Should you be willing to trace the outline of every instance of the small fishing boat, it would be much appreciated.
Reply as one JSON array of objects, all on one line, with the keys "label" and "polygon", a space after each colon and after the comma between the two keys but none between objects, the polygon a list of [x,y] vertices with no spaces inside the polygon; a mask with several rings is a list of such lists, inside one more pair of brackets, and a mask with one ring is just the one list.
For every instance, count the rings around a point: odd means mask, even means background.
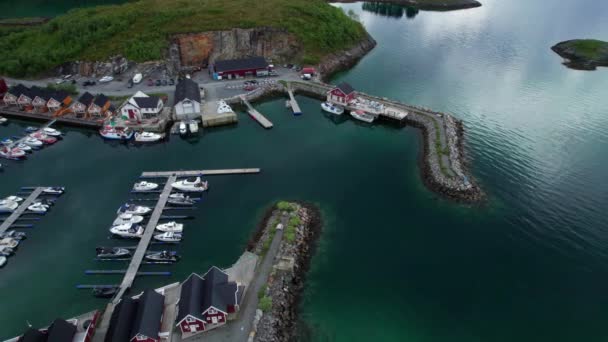
[{"label": "small fishing boat", "polygon": [[4,123],[8,122],[8,119],[1,116],[0,117],[0,124],[4,124]]},{"label": "small fishing boat", "polygon": [[110,232],[115,235],[124,238],[139,238],[143,235],[144,229],[141,225],[134,225],[130,223],[125,224],[111,227]]},{"label": "small fishing boat", "polygon": [[0,143],[4,145],[9,145],[13,144],[13,140],[9,138],[5,138],[1,140]]},{"label": "small fishing boat", "polygon": [[172,183],[172,187],[178,190],[188,192],[202,192],[208,189],[208,181],[202,181],[200,177],[194,178],[189,178]]},{"label": "small fishing boat", "polygon": [[182,120],[179,125],[179,131],[180,135],[185,136],[188,132],[186,124]]},{"label": "small fishing boat", "polygon": [[196,203],[196,200],[191,198],[187,196],[182,193],[174,193],[169,196],[168,201],[169,204],[181,206],[190,206]]},{"label": "small fishing boat", "polygon": [[118,287],[96,287],[92,289],[93,296],[97,297],[98,298],[110,298],[114,296],[118,291]]},{"label": "small fishing boat", "polygon": [[149,252],[145,255],[145,259],[149,261],[166,262],[175,262],[179,261],[180,257],[175,251],[169,251],[163,250],[165,251],[155,252]]},{"label": "small fishing boat", "polygon": [[143,132],[139,133],[135,133],[135,141],[138,142],[157,142],[163,139],[164,138],[164,134],[160,134],[149,132]]},{"label": "small fishing boat", "polygon": [[49,145],[53,144],[57,142],[57,138],[53,137],[51,137],[41,132],[36,132],[29,135],[29,136],[40,141],[41,141],[45,144]]},{"label": "small fishing boat", "polygon": [[350,114],[352,117],[358,120],[368,123],[373,123],[376,117],[361,110],[356,110],[358,111],[351,111]]},{"label": "small fishing boat", "polygon": [[49,207],[49,205],[44,204],[40,202],[37,202],[27,207],[29,208],[26,208],[30,211],[38,213],[44,213],[48,211]]},{"label": "small fishing boat", "polygon": [[117,214],[121,214],[123,213],[137,215],[145,215],[151,212],[152,210],[151,208],[144,206],[139,206],[131,204],[125,204],[118,209]]},{"label": "small fishing boat", "polygon": [[138,191],[151,191],[157,189],[159,185],[156,183],[149,182],[145,181],[140,181],[142,182],[135,183],[133,189],[133,190]]},{"label": "small fishing boat", "polygon": [[24,143],[19,143],[15,146],[18,148],[26,152],[30,152],[32,151],[32,147]]},{"label": "small fishing boat", "polygon": [[21,149],[17,147],[15,147],[11,148],[7,146],[4,146],[0,148],[0,156],[7,159],[18,160],[25,158],[26,152]]},{"label": "small fishing boat", "polygon": [[129,223],[135,224],[140,223],[144,220],[144,216],[129,214],[125,213],[121,214],[114,220],[113,225],[120,225],[124,224]]},{"label": "small fishing boat", "polygon": [[64,193],[65,192],[65,188],[63,187],[48,187],[44,189],[43,190],[42,192],[46,194],[51,194],[60,195]]},{"label": "small fishing boat", "polygon": [[19,202],[23,201],[23,198],[16,196],[9,196],[7,197],[1,200],[5,201],[8,201]]},{"label": "small fishing boat", "polygon": [[173,221],[162,224],[160,224],[156,226],[156,230],[163,232],[182,232],[183,230],[183,225],[182,223],[178,223],[174,221]]},{"label": "small fishing boat", "polygon": [[31,137],[27,137],[23,140],[23,144],[28,145],[28,146],[38,148],[43,146],[43,142],[35,138]]},{"label": "small fishing boat", "polygon": [[14,230],[10,230],[0,234],[0,239],[9,238],[10,238],[21,241],[21,240],[25,240],[27,236],[25,232],[18,232]]},{"label": "small fishing boat", "polygon": [[339,115],[343,114],[344,110],[344,108],[339,106],[334,105],[328,102],[323,102],[321,105],[322,110],[334,114]]},{"label": "small fishing boat", "polygon": [[97,258],[111,259],[114,258],[127,258],[131,256],[131,252],[127,249],[126,248],[114,247],[98,247],[97,246],[96,251]]},{"label": "small fishing boat", "polygon": [[154,235],[154,239],[158,241],[176,243],[176,242],[180,242],[182,238],[182,233],[180,232],[165,232],[163,233]]},{"label": "small fishing boat", "polygon": [[39,129],[39,128],[31,126],[28,126],[25,130],[25,132],[29,133],[33,133],[38,131]]},{"label": "small fishing boat", "polygon": [[0,200],[0,212],[11,212],[15,210],[19,205],[17,202],[8,200]]},{"label": "small fishing boat", "polygon": [[19,245],[19,240],[18,240],[11,238],[2,238],[4,239],[0,239],[0,247],[8,247],[14,249]]},{"label": "small fishing boat", "polygon": [[8,257],[13,255],[14,253],[14,249],[10,247],[4,246],[0,246],[0,256],[4,256]]},{"label": "small fishing boat", "polygon": [[57,137],[62,136],[62,132],[61,131],[48,127],[46,127],[42,129],[42,131],[43,133],[50,136]]},{"label": "small fishing boat", "polygon": [[196,120],[191,120],[190,122],[189,120],[188,127],[189,131],[194,134],[197,133],[198,133],[199,128],[198,123]]},{"label": "small fishing boat", "polygon": [[7,262],[7,257],[5,256],[0,256],[0,268],[5,266],[5,265]]},{"label": "small fishing boat", "polygon": [[104,138],[111,140],[130,140],[133,136],[134,132],[130,128],[126,127],[125,128],[119,127],[115,127],[107,126],[99,130],[100,135]]}]

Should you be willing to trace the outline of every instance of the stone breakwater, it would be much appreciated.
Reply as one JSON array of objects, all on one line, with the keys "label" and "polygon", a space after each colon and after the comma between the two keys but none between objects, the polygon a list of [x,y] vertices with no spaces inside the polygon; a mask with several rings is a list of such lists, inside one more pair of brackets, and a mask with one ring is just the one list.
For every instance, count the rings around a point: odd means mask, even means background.
[{"label": "stone breakwater", "polygon": [[[358,96],[407,111],[408,115],[403,121],[408,124],[421,130],[423,139],[423,152],[421,158],[421,172],[424,183],[429,189],[446,197],[468,203],[476,203],[484,199],[485,195],[470,174],[467,168],[464,144],[464,130],[462,122],[449,114],[436,112],[426,108],[406,104],[385,98],[358,92]],[[251,102],[261,100],[286,94],[288,87],[297,93],[322,100],[326,99],[326,94],[333,86],[318,82],[279,82],[264,86],[245,94],[246,99]],[[238,104],[241,100],[236,96],[225,100],[231,104]],[[385,118],[389,123],[392,119]]]},{"label": "stone breakwater", "polygon": [[322,225],[319,209],[312,205],[303,203],[292,203],[280,202],[273,210],[263,232],[257,231],[255,238],[257,242],[250,247],[255,254],[265,255],[265,241],[270,241],[276,232],[274,229],[279,222],[283,225],[283,231],[282,241],[274,262],[274,268],[269,278],[266,286],[258,295],[260,303],[265,302],[267,304],[260,304],[254,320],[254,333],[250,334],[249,342],[291,341],[296,338],[297,313],[298,305],[303,291],[305,278]]}]

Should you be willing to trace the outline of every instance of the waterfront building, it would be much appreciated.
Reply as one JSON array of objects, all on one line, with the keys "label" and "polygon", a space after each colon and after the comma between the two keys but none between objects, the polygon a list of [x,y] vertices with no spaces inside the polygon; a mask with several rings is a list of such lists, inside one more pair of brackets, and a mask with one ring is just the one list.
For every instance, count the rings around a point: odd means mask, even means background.
[{"label": "waterfront building", "polygon": [[111,113],[112,104],[107,96],[102,94],[98,94],[89,106],[87,110],[90,115],[98,117],[103,117]]},{"label": "waterfront building", "polygon": [[78,115],[78,114],[82,115],[86,114],[87,110],[92,103],[94,99],[94,97],[91,93],[87,92],[85,92],[79,97],[77,101],[74,102],[71,106],[71,108],[74,113]]},{"label": "waterfront building", "polygon": [[347,105],[350,101],[354,100],[356,93],[353,87],[349,83],[343,82],[336,87],[331,90],[327,93],[327,101],[330,102],[336,103],[343,106]]},{"label": "waterfront building", "polygon": [[160,98],[156,96],[149,96],[139,90],[136,94],[123,103],[119,110],[123,118],[130,120],[137,120],[148,119],[157,117],[162,111],[164,104]]},{"label": "waterfront building", "polygon": [[149,342],[156,342],[160,341],[159,334],[164,307],[164,296],[152,289],[147,289],[136,299],[127,297],[123,298],[112,314],[109,328],[105,337],[105,342],[119,342],[126,341]]},{"label": "waterfront building", "polygon": [[65,108],[69,107],[72,101],[71,96],[67,92],[60,90],[51,92],[46,105],[49,111],[54,113],[61,109],[62,107]]},{"label": "waterfront building", "polygon": [[96,328],[97,321],[100,316],[98,311],[92,311],[77,317],[66,320],[62,319],[57,319],[48,327],[40,329],[29,327],[22,335],[5,341],[6,342],[91,342]]},{"label": "waterfront building", "polygon": [[217,80],[226,79],[231,79],[258,76],[267,76],[269,73],[269,65],[264,57],[250,57],[248,58],[216,61],[209,70],[212,74],[213,79]]},{"label": "waterfront building", "polygon": [[192,119],[201,114],[201,92],[198,84],[189,78],[185,78],[177,82],[174,98],[174,112],[177,120]]}]

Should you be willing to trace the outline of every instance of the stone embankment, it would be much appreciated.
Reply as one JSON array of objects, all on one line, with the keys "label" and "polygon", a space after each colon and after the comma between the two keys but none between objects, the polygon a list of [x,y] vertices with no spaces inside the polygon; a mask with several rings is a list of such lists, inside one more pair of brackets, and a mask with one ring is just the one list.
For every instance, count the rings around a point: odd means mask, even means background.
[{"label": "stone embankment", "polygon": [[258,294],[260,301],[259,308],[254,319],[253,330],[249,338],[249,342],[291,341],[295,338],[296,330],[298,305],[303,291],[306,274],[309,268],[311,258],[322,227],[319,209],[311,204],[279,202],[264,221],[271,220],[269,224],[262,225],[269,228],[258,232],[254,238],[255,243],[249,246],[250,250],[259,255],[265,255],[269,242],[273,239],[278,223],[282,225],[283,232],[282,241],[274,262],[274,268],[270,275],[267,284]]}]

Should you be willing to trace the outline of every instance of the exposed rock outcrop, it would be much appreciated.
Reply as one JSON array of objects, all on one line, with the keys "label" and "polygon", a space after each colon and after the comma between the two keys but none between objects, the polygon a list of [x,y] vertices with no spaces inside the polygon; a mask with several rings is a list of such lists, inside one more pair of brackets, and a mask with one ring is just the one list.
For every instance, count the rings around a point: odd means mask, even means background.
[{"label": "exposed rock outcrop", "polygon": [[365,55],[377,45],[376,41],[368,34],[364,39],[347,50],[340,52],[327,55],[321,61],[317,67],[317,71],[318,71],[322,80],[327,80],[333,74],[339,71],[347,69],[353,66]]},{"label": "exposed rock outcrop", "polygon": [[551,49],[560,56],[565,59],[564,65],[573,69],[586,70],[594,70],[599,66],[608,66],[608,42],[605,42],[597,40],[569,40],[554,45]]}]

